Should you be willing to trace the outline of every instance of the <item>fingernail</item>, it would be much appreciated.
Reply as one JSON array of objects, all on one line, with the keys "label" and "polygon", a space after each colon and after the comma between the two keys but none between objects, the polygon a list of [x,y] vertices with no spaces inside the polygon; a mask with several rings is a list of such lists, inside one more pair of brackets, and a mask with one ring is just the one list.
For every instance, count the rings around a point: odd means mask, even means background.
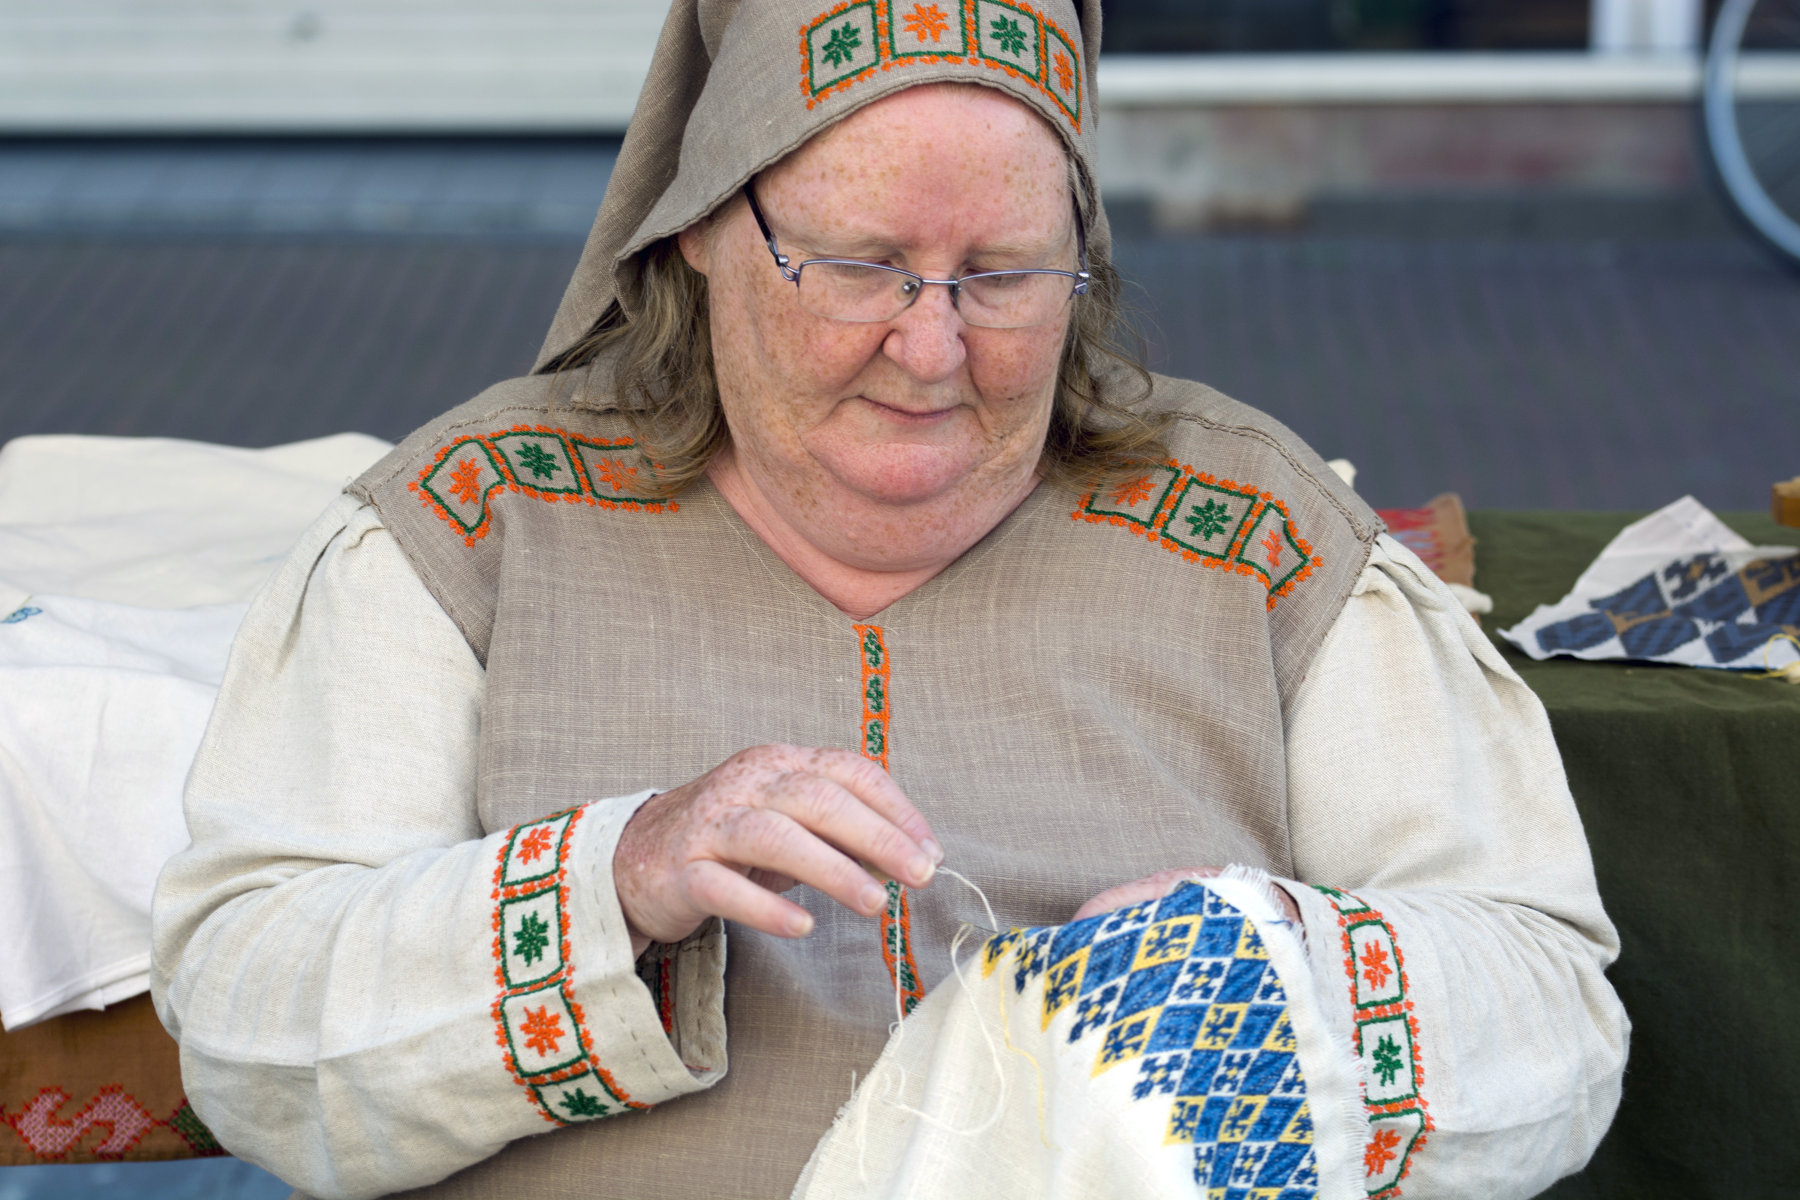
[{"label": "fingernail", "polygon": [[935,874],[936,866],[932,861],[922,856],[915,856],[907,863],[909,876],[917,881],[914,886],[922,887],[928,884]]},{"label": "fingernail", "polygon": [[885,889],[872,886],[861,890],[861,902],[864,909],[878,912],[886,906],[887,896]]},{"label": "fingernail", "polygon": [[934,864],[941,864],[945,857],[942,848],[935,840],[928,838],[921,843],[921,847]]},{"label": "fingernail", "polygon": [[815,923],[811,914],[803,912],[791,918],[788,923],[792,936],[801,937],[809,935],[813,930]]}]

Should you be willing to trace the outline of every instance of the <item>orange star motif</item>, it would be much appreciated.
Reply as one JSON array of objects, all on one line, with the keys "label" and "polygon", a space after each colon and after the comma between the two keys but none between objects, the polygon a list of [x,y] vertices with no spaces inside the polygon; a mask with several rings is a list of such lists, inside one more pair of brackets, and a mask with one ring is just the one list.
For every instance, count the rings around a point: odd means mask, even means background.
[{"label": "orange star motif", "polygon": [[1128,507],[1141,503],[1149,498],[1151,493],[1151,479],[1146,475],[1121,483],[1112,490],[1111,497],[1113,504],[1122,507]]},{"label": "orange star motif", "polygon": [[1272,529],[1262,543],[1265,550],[1267,560],[1272,567],[1279,568],[1282,550],[1280,531]]},{"label": "orange star motif", "polygon": [[1063,51],[1059,50],[1054,57],[1053,64],[1060,90],[1066,93],[1074,91],[1074,78],[1072,66],[1068,57]]},{"label": "orange star motif", "polygon": [[935,44],[949,27],[949,19],[936,4],[927,5],[920,3],[914,5],[912,9],[904,18],[904,23],[910,33],[921,42],[928,40]]},{"label": "orange star motif", "polygon": [[626,465],[621,459],[601,459],[594,473],[603,482],[609,485],[615,493],[622,492],[633,483],[638,472],[638,468]]},{"label": "orange star motif", "polygon": [[449,488],[458,500],[466,504],[474,503],[480,494],[479,481],[481,466],[478,458],[470,457],[460,461],[451,473]]},{"label": "orange star motif", "polygon": [[1400,1140],[1399,1132],[1390,1128],[1375,1131],[1371,1140],[1365,1148],[1364,1163],[1366,1176],[1373,1176],[1378,1174],[1392,1161],[1397,1157],[1395,1150]]},{"label": "orange star motif", "polygon": [[562,1037],[567,1034],[560,1024],[560,1014],[551,1014],[546,1005],[535,1009],[525,1008],[526,1019],[521,1023],[521,1031],[525,1036],[525,1044],[537,1055],[546,1056],[556,1052]]},{"label": "orange star motif", "polygon": [[1363,968],[1362,975],[1372,990],[1378,990],[1386,986],[1393,972],[1386,952],[1382,946],[1371,941],[1365,948],[1360,960]]},{"label": "orange star motif", "polygon": [[521,862],[532,863],[551,847],[553,836],[547,827],[539,827],[530,831],[519,844],[518,855]]}]

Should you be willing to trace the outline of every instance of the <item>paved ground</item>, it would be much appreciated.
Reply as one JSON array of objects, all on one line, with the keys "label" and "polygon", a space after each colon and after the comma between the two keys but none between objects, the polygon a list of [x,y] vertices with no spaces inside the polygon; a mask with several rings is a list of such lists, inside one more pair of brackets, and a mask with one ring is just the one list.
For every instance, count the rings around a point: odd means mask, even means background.
[{"label": "paved ground", "polygon": [[[0,437],[47,431],[171,435],[259,445],[354,428],[392,438],[531,361],[613,161],[609,143],[553,142],[512,144],[346,143],[0,144]],[[1800,473],[1800,280],[1734,236],[1488,239],[1462,236],[1122,237],[1117,256],[1136,293],[1160,368],[1205,380],[1280,417],[1325,453],[1355,459],[1366,496],[1380,504],[1404,504],[1454,489],[1477,507],[1646,508],[1691,491],[1716,508],[1763,507],[1770,481]]]}]

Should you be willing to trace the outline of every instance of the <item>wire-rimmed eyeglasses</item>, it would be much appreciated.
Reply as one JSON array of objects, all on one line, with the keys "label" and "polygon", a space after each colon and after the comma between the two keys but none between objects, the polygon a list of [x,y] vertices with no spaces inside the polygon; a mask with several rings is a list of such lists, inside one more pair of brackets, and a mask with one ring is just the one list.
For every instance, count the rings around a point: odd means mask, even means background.
[{"label": "wire-rimmed eyeglasses", "polygon": [[749,205],[767,247],[783,277],[796,285],[801,306],[815,315],[845,322],[876,323],[892,321],[913,304],[927,285],[945,285],[963,321],[978,328],[1009,329],[1042,325],[1057,318],[1075,296],[1086,295],[1090,281],[1085,244],[1085,232],[1078,208],[1075,214],[1079,270],[1027,269],[980,272],[949,279],[929,279],[899,268],[858,260],[823,258],[792,264],[779,247],[751,187],[745,187]]}]

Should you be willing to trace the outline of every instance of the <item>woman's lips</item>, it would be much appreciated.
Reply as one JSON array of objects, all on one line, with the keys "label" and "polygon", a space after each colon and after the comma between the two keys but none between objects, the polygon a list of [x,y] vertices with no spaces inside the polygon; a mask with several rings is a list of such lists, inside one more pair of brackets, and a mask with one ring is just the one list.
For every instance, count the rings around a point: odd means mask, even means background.
[{"label": "woman's lips", "polygon": [[864,396],[858,396],[867,404],[879,411],[884,417],[902,424],[930,424],[938,422],[950,416],[956,409],[955,405],[935,410],[915,411],[901,408],[883,403]]}]

